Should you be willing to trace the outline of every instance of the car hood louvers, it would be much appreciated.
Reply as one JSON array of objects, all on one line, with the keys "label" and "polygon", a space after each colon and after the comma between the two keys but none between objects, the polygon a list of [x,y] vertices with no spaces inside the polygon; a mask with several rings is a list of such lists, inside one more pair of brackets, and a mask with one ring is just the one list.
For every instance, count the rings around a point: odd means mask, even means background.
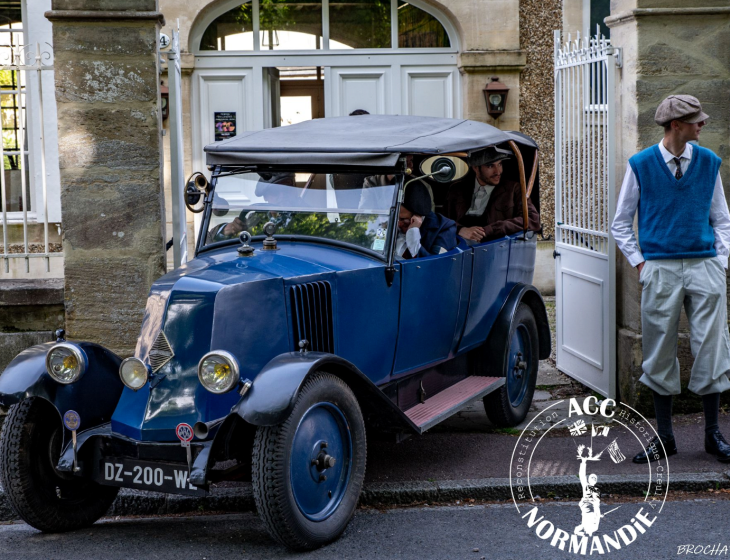
[{"label": "car hood louvers", "polygon": [[295,348],[301,340],[307,340],[310,344],[309,350],[320,352],[334,353],[335,348],[332,309],[332,292],[330,283],[326,281],[321,281],[290,286],[290,302],[292,314],[292,325]]},{"label": "car hood louvers", "polygon": [[163,331],[160,332],[150,350],[148,360],[154,374],[174,357],[174,354],[168,340]]}]

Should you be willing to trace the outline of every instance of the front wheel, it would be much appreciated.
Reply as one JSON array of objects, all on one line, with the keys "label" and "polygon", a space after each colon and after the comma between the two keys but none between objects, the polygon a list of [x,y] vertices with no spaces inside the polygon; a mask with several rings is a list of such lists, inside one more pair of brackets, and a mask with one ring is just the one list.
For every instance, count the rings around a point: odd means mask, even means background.
[{"label": "front wheel", "polygon": [[341,379],[326,373],[316,373],[305,383],[290,415],[284,423],[276,426],[258,428],[254,440],[252,471],[253,490],[258,512],[272,537],[293,550],[311,550],[333,541],[343,532],[354,513],[363,483],[366,459],[366,441],[364,421],[357,401],[351,390]]},{"label": "front wheel", "polygon": [[63,437],[63,427],[57,411],[46,401],[34,396],[11,407],[0,434],[0,481],[11,504],[20,518],[33,527],[44,532],[64,532],[90,526],[107,512],[117,495],[119,488],[98,485],[92,481],[74,476],[70,473],[60,472],[55,469],[60,457]]},{"label": "front wheel", "polygon": [[539,362],[538,353],[538,333],[535,318],[529,306],[520,302],[512,320],[506,348],[500,349],[497,355],[488,357],[489,361],[488,374],[497,377],[505,377],[505,383],[500,389],[487,395],[484,399],[485,410],[491,422],[500,427],[513,427],[522,422],[526,417],[533,398]]}]

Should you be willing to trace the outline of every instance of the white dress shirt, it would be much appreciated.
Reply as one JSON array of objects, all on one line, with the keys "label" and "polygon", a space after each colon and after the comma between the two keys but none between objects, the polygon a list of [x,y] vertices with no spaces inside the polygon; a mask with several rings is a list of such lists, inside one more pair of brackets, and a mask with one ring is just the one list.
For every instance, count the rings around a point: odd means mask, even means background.
[{"label": "white dress shirt", "polygon": [[[637,240],[633,227],[634,219],[640,198],[639,184],[631,166],[628,165],[621,189],[611,230],[618,247],[626,257],[630,264],[635,267],[645,260],[638,246]],[[718,258],[726,269],[728,268],[728,256],[730,252],[730,215],[726,201],[721,178],[719,171],[715,183],[710,210],[710,224],[713,228],[715,240],[714,245]],[[657,146],[672,175],[676,174],[675,156],[665,148],[661,140]],[[684,152],[679,156],[682,173],[686,173],[690,163],[693,149],[692,144],[687,143]]]},{"label": "white dress shirt", "polygon": [[496,185],[481,185],[475,177],[475,187],[471,205],[469,209],[466,213],[466,215],[472,215],[481,216],[484,212],[487,206],[490,197]]},{"label": "white dress shirt", "polygon": [[407,230],[406,234],[403,234],[399,228],[396,240],[396,256],[401,257],[404,255],[406,248],[409,250],[412,257],[417,257],[421,246],[420,244],[421,236],[419,228],[414,227]]}]

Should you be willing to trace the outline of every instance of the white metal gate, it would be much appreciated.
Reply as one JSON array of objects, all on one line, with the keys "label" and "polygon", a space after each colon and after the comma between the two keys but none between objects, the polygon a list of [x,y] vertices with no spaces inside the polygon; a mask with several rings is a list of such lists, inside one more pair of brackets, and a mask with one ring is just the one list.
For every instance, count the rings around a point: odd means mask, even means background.
[{"label": "white metal gate", "polygon": [[601,36],[579,38],[562,43],[560,32],[555,31],[555,172],[557,363],[558,369],[605,396],[616,397],[615,243],[609,233],[615,210],[615,83],[617,69],[620,65],[620,52]]},{"label": "white metal gate", "polygon": [[[0,256],[4,264],[2,271],[7,274],[11,272],[10,259],[24,259],[27,275],[31,272],[30,259],[44,259],[46,272],[51,272],[51,257],[60,258],[64,253],[52,250],[49,240],[49,222],[51,217],[60,222],[58,194],[58,172],[56,136],[54,122],[48,123],[48,115],[55,116],[55,101],[53,89],[53,57],[50,50],[42,50],[41,44],[12,46],[12,42],[0,45],[0,71],[6,80],[0,87],[3,115],[2,125],[3,137],[0,143],[0,160],[3,166],[0,175]],[[12,210],[13,206],[8,194],[8,181],[14,170],[19,177],[20,189],[16,211]],[[10,229],[15,223],[22,227],[22,235],[14,241]],[[43,228],[34,232],[29,228],[37,224]],[[49,208],[51,186],[54,206]],[[49,177],[55,180],[54,185],[49,185]],[[49,151],[54,155],[48,159]],[[53,145],[49,146],[49,136]]]}]

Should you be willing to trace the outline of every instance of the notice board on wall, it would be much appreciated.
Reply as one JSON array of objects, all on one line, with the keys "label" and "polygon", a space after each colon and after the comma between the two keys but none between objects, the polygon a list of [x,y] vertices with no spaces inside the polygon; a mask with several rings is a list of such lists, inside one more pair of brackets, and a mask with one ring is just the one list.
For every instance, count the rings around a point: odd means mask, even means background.
[{"label": "notice board on wall", "polygon": [[214,128],[215,126],[214,137],[215,142],[220,141],[236,136],[236,112],[214,112]]}]

